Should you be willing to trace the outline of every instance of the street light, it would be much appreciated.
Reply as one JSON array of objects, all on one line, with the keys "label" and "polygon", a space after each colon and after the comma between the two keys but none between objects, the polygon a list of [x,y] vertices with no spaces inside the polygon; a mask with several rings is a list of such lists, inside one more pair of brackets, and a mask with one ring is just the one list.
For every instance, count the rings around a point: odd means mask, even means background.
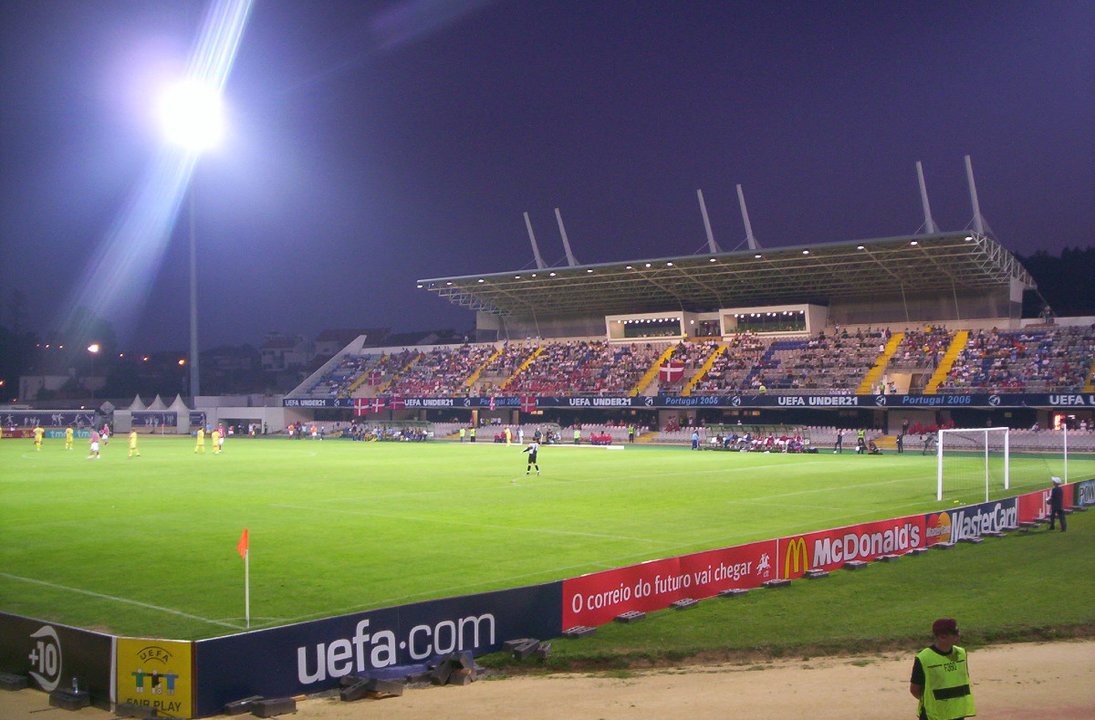
[{"label": "street light", "polygon": [[[200,154],[216,146],[223,137],[225,129],[224,115],[219,88],[203,83],[191,78],[168,87],[160,98],[159,116],[165,138],[171,143],[180,146],[190,153],[195,164]],[[195,221],[195,191],[192,185],[189,190],[189,214],[190,316],[190,396],[195,399],[200,395],[197,305],[197,259]]]},{"label": "street light", "polygon": [[89,387],[90,386],[91,378],[96,377],[96,359],[102,348],[99,342],[93,342],[86,347],[86,351],[90,354],[90,366],[91,370],[90,377],[86,378],[85,386],[94,398],[95,390]]}]

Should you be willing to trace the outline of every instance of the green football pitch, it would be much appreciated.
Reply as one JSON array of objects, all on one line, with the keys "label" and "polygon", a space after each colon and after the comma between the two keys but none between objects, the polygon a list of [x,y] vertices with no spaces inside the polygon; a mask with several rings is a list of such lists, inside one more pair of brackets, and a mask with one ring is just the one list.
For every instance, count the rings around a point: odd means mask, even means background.
[{"label": "green football pitch", "polygon": [[[967,470],[956,470],[944,503],[936,502],[936,458],[915,453],[879,456],[694,452],[686,448],[630,446],[623,450],[549,445],[540,451],[541,476],[526,476],[522,447],[484,443],[357,443],[339,440],[229,439],[224,454],[195,454],[192,438],[141,437],[141,457],[127,458],[125,439],[119,436],[94,460],[86,459],[86,440],[67,452],[61,440],[48,439],[38,453],[30,440],[0,440],[0,610],[124,635],[195,639],[235,632],[244,628],[244,562],[235,549],[243,528],[249,528],[251,627],[266,627],[423,600],[533,584],[666,557],[813,530],[930,511],[984,500],[983,460],[971,456]],[[1048,486],[1048,476],[1064,474],[1060,456],[1012,456],[1012,490],[992,489],[993,498]],[[1069,479],[1095,478],[1095,458],[1070,457]]]}]

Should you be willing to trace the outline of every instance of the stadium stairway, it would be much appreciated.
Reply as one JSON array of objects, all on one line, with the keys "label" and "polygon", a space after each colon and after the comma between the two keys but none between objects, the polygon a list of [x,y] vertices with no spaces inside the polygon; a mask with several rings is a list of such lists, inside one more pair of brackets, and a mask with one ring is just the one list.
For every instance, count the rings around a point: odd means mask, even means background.
[{"label": "stadium stairway", "polygon": [[498,347],[492,355],[480,366],[479,366],[465,382],[464,384],[466,388],[471,389],[479,379],[486,368],[504,352],[504,347]]},{"label": "stadium stairway", "polygon": [[378,396],[384,394],[393,384],[397,379],[414,365],[425,357],[424,353],[418,352],[402,367],[393,373],[390,378],[379,387],[376,394]]},{"label": "stadium stairway", "polygon": [[968,343],[969,335],[969,330],[961,330],[956,333],[954,338],[929,381],[924,388],[923,394],[928,395],[936,394],[940,385],[946,378],[958,356]]},{"label": "stadium stairway", "polygon": [[882,378],[885,370],[904,337],[904,333],[896,332],[891,335],[890,339],[874,365],[864,377],[856,391],[857,395],[873,394],[874,388]]},{"label": "stadium stairway", "polygon": [[1095,392],[1095,363],[1093,363],[1088,373],[1088,378],[1083,388],[1083,393],[1091,393]]},{"label": "stadium stairway", "polygon": [[346,391],[346,397],[353,397],[353,393],[362,385],[366,382],[371,371],[371,366],[366,366],[358,377],[351,384]]},{"label": "stadium stairway", "polygon": [[675,344],[671,344],[651,366],[632,389],[628,393],[629,396],[637,396],[648,386],[655,380],[662,365],[675,351],[677,347]]},{"label": "stadium stairway", "polygon": [[719,345],[716,349],[707,359],[696,373],[691,377],[682,390],[681,396],[690,396],[692,389],[707,373],[713,366],[719,356],[724,353],[727,349],[725,345]]},{"label": "stadium stairway", "polygon": [[529,367],[536,358],[545,350],[545,346],[540,345],[531,353],[505,382],[501,386],[500,390],[505,390],[525,369]]}]

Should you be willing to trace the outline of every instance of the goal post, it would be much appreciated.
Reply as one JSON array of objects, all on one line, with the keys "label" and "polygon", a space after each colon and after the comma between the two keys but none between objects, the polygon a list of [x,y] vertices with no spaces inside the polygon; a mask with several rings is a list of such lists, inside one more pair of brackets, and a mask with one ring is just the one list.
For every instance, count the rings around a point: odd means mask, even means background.
[{"label": "goal post", "polygon": [[[1009,427],[990,427],[986,428],[955,428],[939,430],[937,436],[937,501],[943,501],[945,484],[956,491],[972,491],[983,486],[985,502],[989,501],[991,488],[995,484],[1005,490],[1010,489],[1010,460]],[[960,462],[952,463],[946,461],[956,457],[960,458]]]}]

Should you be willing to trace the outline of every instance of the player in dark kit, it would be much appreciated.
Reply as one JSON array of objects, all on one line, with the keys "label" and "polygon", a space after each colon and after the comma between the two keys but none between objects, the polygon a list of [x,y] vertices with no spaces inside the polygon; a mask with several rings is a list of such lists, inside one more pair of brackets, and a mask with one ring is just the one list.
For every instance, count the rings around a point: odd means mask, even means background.
[{"label": "player in dark kit", "polygon": [[539,442],[533,441],[521,452],[528,453],[526,472],[526,476],[530,474],[531,469],[535,467],[537,476],[540,476],[540,469],[538,465],[537,458],[539,446]]}]

